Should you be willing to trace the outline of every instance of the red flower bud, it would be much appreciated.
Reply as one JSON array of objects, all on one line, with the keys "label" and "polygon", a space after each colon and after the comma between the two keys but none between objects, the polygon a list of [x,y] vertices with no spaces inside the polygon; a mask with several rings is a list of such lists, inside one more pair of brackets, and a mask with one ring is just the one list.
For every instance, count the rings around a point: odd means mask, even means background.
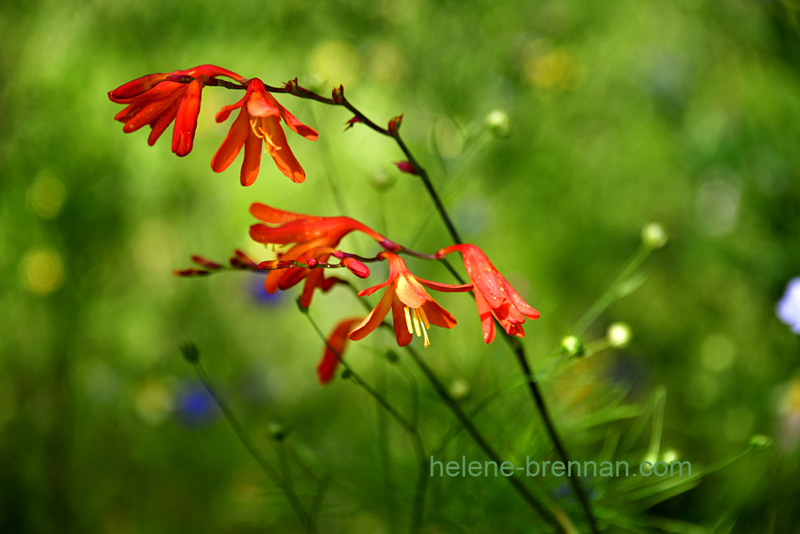
[{"label": "red flower bud", "polygon": [[343,85],[340,85],[332,90],[332,98],[335,103],[340,105],[344,103],[344,92]]},{"label": "red flower bud", "polygon": [[403,116],[402,114],[395,117],[390,120],[388,126],[388,130],[391,135],[396,135],[398,132],[402,122]]},{"label": "red flower bud", "polygon": [[353,274],[358,277],[363,279],[368,277],[370,275],[370,271],[368,267],[362,262],[352,257],[345,257],[340,263],[346,268]]},{"label": "red flower bud", "polygon": [[408,161],[401,161],[399,162],[395,162],[395,164],[400,171],[406,173],[414,175],[418,174],[412,164]]}]

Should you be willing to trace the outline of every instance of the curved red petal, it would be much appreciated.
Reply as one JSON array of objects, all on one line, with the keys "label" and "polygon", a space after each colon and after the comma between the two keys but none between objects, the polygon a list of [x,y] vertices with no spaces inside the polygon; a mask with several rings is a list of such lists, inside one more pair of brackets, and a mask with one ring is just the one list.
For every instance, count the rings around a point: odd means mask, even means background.
[{"label": "curved red petal", "polygon": [[224,141],[212,159],[211,167],[214,172],[222,172],[232,163],[238,154],[251,132],[250,129],[249,119],[246,110],[242,109],[239,115],[232,125]]}]

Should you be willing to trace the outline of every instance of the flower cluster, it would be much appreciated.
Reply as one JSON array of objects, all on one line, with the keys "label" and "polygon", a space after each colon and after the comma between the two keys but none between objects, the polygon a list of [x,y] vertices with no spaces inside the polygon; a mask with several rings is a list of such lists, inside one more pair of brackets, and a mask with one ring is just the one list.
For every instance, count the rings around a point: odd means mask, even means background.
[{"label": "flower cluster", "polygon": [[[303,310],[310,306],[315,291],[326,292],[338,284],[350,284],[341,278],[325,274],[330,269],[345,269],[358,278],[368,278],[371,273],[366,263],[385,261],[389,264],[387,280],[357,292],[358,297],[367,297],[383,289],[380,300],[365,317],[349,317],[338,322],[329,336],[316,372],[321,383],[332,380],[348,341],[360,341],[381,326],[391,326],[398,346],[407,346],[417,336],[426,348],[431,344],[429,333],[431,325],[451,330],[457,323],[455,317],[434,300],[428,291],[473,293],[482,327],[484,343],[491,343],[496,337],[496,323],[510,336],[524,337],[523,323],[528,319],[537,319],[540,313],[529,305],[499,272],[479,247],[471,244],[457,244],[440,249],[435,255],[414,252],[390,240],[361,222],[346,216],[322,217],[285,211],[260,203],[253,203],[249,212],[260,221],[250,227],[250,237],[257,243],[279,249],[275,258],[257,262],[237,249],[229,261],[229,267],[200,256],[191,256],[197,267],[174,271],[178,276],[204,276],[227,268],[267,273],[264,284],[268,295],[304,283],[298,302]],[[235,110],[239,111],[225,139],[211,161],[212,171],[225,171],[244,148],[240,179],[243,186],[254,184],[260,169],[262,151],[269,153],[280,171],[295,183],[302,183],[307,175],[289,147],[282,125],[311,141],[318,139],[318,132],[301,122],[276,100],[273,93],[288,93],[300,96],[313,94],[291,81],[282,88],[271,88],[257,78],[245,78],[231,71],[212,65],[202,65],[191,69],[147,75],[122,85],[109,93],[110,100],[127,106],[114,117],[124,124],[123,131],[129,133],[150,125],[148,144],[153,145],[173,121],[172,152],[184,157],[192,151],[203,89],[209,85],[244,90],[244,96],[235,103],[223,107],[216,115],[217,123],[225,122]],[[423,279],[412,274],[401,254],[429,260],[441,260],[453,251],[461,254],[469,283],[455,285]],[[342,240],[355,231],[373,239],[379,250],[374,257],[363,257],[339,249]],[[348,128],[357,123],[369,124],[385,135],[398,137],[402,114],[390,120],[386,129],[378,127],[359,114],[348,121]],[[342,86],[333,90],[332,100],[313,95],[315,99],[338,105],[347,105]],[[419,169],[409,161],[401,161],[395,164],[401,172],[416,175]],[[391,311],[392,326],[384,322]]]},{"label": "flower cluster", "polygon": [[247,79],[229,70],[212,65],[202,65],[191,69],[147,75],[127,83],[108,93],[110,100],[127,106],[114,117],[124,124],[123,131],[129,133],[148,125],[152,128],[147,143],[152,146],[174,120],[172,151],[179,156],[186,156],[192,151],[201,101],[203,87],[225,84],[221,77],[235,80],[234,88],[246,89],[244,97],[234,104],[226,106],[216,115],[217,122],[224,122],[236,108],[240,111],[227,136],[212,160],[211,167],[216,172],[222,172],[234,161],[243,146],[245,151],[240,180],[242,185],[249,186],[256,180],[260,167],[262,142],[280,171],[294,182],[299,183],[305,181],[305,172],[290,149],[281,125],[281,120],[294,132],[312,141],[318,138],[317,132],[301,122],[276,101],[259,78]]}]

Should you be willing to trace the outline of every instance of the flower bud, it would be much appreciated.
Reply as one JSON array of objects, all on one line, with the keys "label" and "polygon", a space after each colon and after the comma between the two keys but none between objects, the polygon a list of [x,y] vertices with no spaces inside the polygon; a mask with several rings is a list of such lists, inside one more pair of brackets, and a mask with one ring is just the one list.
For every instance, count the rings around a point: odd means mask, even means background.
[{"label": "flower bud", "polygon": [[345,131],[346,131],[352,127],[355,123],[359,123],[362,122],[360,118],[356,116],[354,116],[346,122],[346,124]]},{"label": "flower bud", "polygon": [[368,267],[362,262],[352,257],[346,257],[342,259],[341,264],[346,268],[353,274],[358,277],[363,279],[368,277],[370,275],[370,271]]},{"label": "flower bud", "polygon": [[399,162],[395,162],[395,164],[400,171],[406,173],[414,175],[418,174],[414,167],[409,161],[401,161]]},{"label": "flower bud", "polygon": [[286,436],[286,429],[284,425],[277,421],[270,421],[267,425],[267,431],[272,439],[276,441],[282,441]]},{"label": "flower bud", "polygon": [[340,105],[344,103],[344,92],[343,85],[340,84],[340,86],[333,89],[332,92],[332,99],[335,103]]},{"label": "flower bud", "polygon": [[585,349],[581,340],[581,339],[573,335],[568,335],[563,338],[561,342],[560,349],[562,354],[572,357],[572,356],[579,357],[585,355]]},{"label": "flower bud", "polygon": [[388,124],[388,130],[391,135],[396,135],[398,132],[402,122],[403,116],[402,114],[395,117],[390,120]]},{"label": "flower bud", "polygon": [[298,79],[295,77],[294,79],[290,80],[284,84],[284,88],[286,89],[289,94],[294,94],[296,91],[298,87]]},{"label": "flower bud", "polygon": [[644,245],[652,249],[657,249],[662,247],[668,242],[668,234],[662,225],[658,223],[649,223],[642,228],[642,240]]},{"label": "flower bud", "polygon": [[191,268],[187,268],[189,269],[175,270],[172,273],[176,276],[185,277],[202,276],[210,274],[208,271],[201,269]]},{"label": "flower bud", "polygon": [[315,268],[318,264],[319,263],[317,259],[315,258],[308,258],[310,259],[306,260],[306,264],[308,268]]},{"label": "flower bud", "polygon": [[767,448],[771,445],[772,441],[770,437],[760,434],[752,436],[749,445],[749,450],[753,452],[761,451]]},{"label": "flower bud", "polygon": [[198,255],[192,255],[191,258],[192,261],[200,266],[210,270],[217,270],[222,268],[222,265],[212,261],[208,259]]},{"label": "flower bud", "polygon": [[191,364],[199,362],[200,357],[199,350],[195,344],[191,342],[188,342],[180,346],[180,350],[185,360]]},{"label": "flower bud", "polygon": [[510,131],[510,120],[509,116],[505,111],[499,110],[493,110],[486,116],[485,123],[490,132],[497,137],[502,138],[507,137]]}]

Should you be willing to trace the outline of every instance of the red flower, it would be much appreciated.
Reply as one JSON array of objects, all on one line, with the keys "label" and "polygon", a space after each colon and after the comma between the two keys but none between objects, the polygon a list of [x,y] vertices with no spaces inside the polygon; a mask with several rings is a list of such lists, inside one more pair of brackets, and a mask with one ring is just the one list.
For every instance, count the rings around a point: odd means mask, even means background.
[{"label": "red flower", "polygon": [[387,288],[379,303],[362,322],[349,333],[350,340],[360,340],[377,328],[392,309],[394,326],[398,346],[404,346],[411,342],[413,332],[419,337],[424,335],[424,346],[428,347],[430,343],[427,332],[431,324],[445,328],[452,328],[456,323],[455,318],[437,303],[426,291],[423,286],[439,291],[448,292],[470,291],[473,284],[453,285],[434,282],[415,277],[408,269],[402,258],[392,253],[384,251],[378,256],[389,261],[389,276],[386,282],[358,292],[358,296],[367,296],[384,287]]},{"label": "red flower", "polygon": [[[253,240],[265,244],[287,245],[295,244],[278,257],[282,261],[308,264],[309,258],[324,263],[335,250],[342,238],[350,232],[357,231],[365,233],[386,247],[394,244],[370,228],[355,220],[348,217],[316,217],[279,210],[260,203],[253,203],[250,209],[251,214],[268,224],[256,224],[251,226],[250,235]],[[295,266],[291,266],[285,269],[274,270],[268,274],[265,283],[265,289],[268,294],[287,289],[306,279],[300,303],[305,307],[310,304],[314,289],[319,288],[325,291],[335,283],[337,278],[324,278],[324,269],[311,269]]]},{"label": "red flower", "polygon": [[188,70],[147,75],[127,83],[108,93],[111,101],[128,105],[115,116],[116,120],[124,123],[123,131],[127,134],[147,125],[152,128],[147,142],[151,147],[171,123],[175,121],[172,142],[172,151],[179,156],[186,156],[192,149],[200,106],[201,92],[208,79],[220,76],[227,76],[241,83],[246,80],[233,72],[212,65],[202,65]]},{"label": "red flower", "polygon": [[317,374],[320,384],[326,384],[332,380],[342,357],[348,341],[348,334],[351,328],[362,320],[361,318],[348,318],[339,322],[328,337],[323,355],[317,366]]},{"label": "red flower", "polygon": [[462,255],[465,268],[470,279],[474,286],[474,293],[477,307],[481,321],[485,343],[490,343],[494,340],[496,332],[492,315],[499,322],[507,334],[519,337],[524,337],[524,331],[522,325],[526,318],[535,319],[540,318],[540,313],[524,301],[518,293],[496,269],[485,254],[477,246],[470,244],[462,244],[447,247],[438,251],[436,255],[439,259],[454,251],[459,251]]},{"label": "red flower", "polygon": [[318,138],[317,131],[303,124],[275,100],[265,87],[261,80],[254,78],[248,81],[246,95],[235,104],[224,107],[216,116],[217,122],[224,122],[233,110],[240,108],[239,115],[232,125],[230,131],[212,160],[211,167],[216,172],[222,172],[232,163],[244,145],[245,150],[243,164],[241,170],[241,184],[249,187],[255,180],[260,169],[262,139],[280,171],[295,182],[300,183],[305,180],[305,173],[290,148],[280,123],[281,118],[291,130],[312,141]]}]

